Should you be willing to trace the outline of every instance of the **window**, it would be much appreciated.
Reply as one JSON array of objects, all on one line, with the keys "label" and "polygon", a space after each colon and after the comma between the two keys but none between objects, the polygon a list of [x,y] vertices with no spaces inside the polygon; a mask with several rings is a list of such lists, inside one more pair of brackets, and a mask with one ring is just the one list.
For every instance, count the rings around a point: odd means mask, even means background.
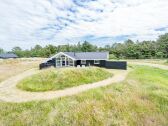
[{"label": "window", "polygon": [[69,66],[73,66],[74,64],[72,59],[68,58],[69,62]]},{"label": "window", "polygon": [[56,58],[56,65],[55,63],[56,67],[63,67],[70,66],[74,66],[74,61],[70,58],[67,56],[60,54],[62,55],[57,55]]},{"label": "window", "polygon": [[86,60],[81,60],[81,64],[86,64]]},{"label": "window", "polygon": [[94,64],[100,64],[100,60],[94,60]]}]

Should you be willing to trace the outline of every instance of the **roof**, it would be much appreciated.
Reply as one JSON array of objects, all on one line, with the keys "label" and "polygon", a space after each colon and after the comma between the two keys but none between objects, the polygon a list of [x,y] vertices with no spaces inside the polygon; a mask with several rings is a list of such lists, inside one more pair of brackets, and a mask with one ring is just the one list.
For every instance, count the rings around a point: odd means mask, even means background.
[{"label": "roof", "polygon": [[[59,52],[62,53],[74,59],[75,60],[107,60],[108,58],[109,53],[107,52]],[[53,57],[55,57],[54,55]]]},{"label": "roof", "polygon": [[69,56],[77,60],[107,60],[108,58],[108,54],[110,53],[106,52],[62,52]]},{"label": "roof", "polygon": [[109,52],[60,52],[54,55],[48,59],[42,62],[44,63],[56,57],[57,55],[62,54],[68,56],[74,60],[108,60],[109,56]]},{"label": "roof", "polygon": [[0,58],[18,58],[18,56],[16,54],[12,53],[3,53],[5,54],[0,54]]}]

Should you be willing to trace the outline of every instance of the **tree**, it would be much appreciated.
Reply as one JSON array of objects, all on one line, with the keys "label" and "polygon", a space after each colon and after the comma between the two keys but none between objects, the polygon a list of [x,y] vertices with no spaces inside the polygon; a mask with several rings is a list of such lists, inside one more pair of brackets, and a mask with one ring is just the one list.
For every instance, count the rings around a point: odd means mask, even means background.
[{"label": "tree", "polygon": [[97,46],[95,46],[86,41],[84,41],[83,45],[82,43],[81,51],[85,52],[89,52],[96,51],[97,50]]},{"label": "tree", "polygon": [[[135,43],[133,40],[129,39],[127,40],[123,43],[115,43],[111,45],[106,45],[103,47],[98,47],[86,41],[82,42],[77,42],[79,43],[72,45],[68,45],[70,44],[56,46],[52,45],[47,45],[44,47],[43,47],[39,45],[35,45],[34,48],[33,48],[29,50],[23,50],[19,47],[18,46],[13,48],[12,51],[20,57],[48,57],[58,52],[65,52],[69,51],[74,52],[90,52],[99,50],[100,51],[109,51],[111,55],[111,57],[122,58],[136,59],[149,58],[167,58],[168,56],[168,33],[165,34],[160,36],[159,37],[157,41],[145,41],[139,42],[138,39]],[[4,53],[3,49],[0,49],[0,53]]]},{"label": "tree", "polygon": [[133,45],[135,43],[130,39],[127,40],[123,43],[126,45]]},{"label": "tree", "polygon": [[57,52],[57,48],[54,46],[50,44],[51,45],[47,45],[44,49],[43,51],[44,53],[44,57],[48,57],[56,53]]},{"label": "tree", "polygon": [[163,58],[164,57],[164,53],[162,52],[157,52],[156,55],[157,58]]},{"label": "tree", "polygon": [[80,42],[79,41],[75,50],[79,52],[81,51],[82,46]]},{"label": "tree", "polygon": [[125,52],[126,48],[125,50],[125,45],[121,43],[114,43],[112,46],[113,50],[112,48],[112,54],[113,54],[118,58],[125,58]]},{"label": "tree", "polygon": [[0,50],[0,54],[4,53],[4,51],[1,47]]},{"label": "tree", "polygon": [[164,57],[168,58],[168,33],[165,34],[160,36],[159,37],[157,41],[158,46],[159,44],[159,49],[157,50],[159,50],[165,54]]},{"label": "tree", "polygon": [[[39,45],[35,45],[35,47],[31,49],[31,56],[34,57],[39,57],[44,56],[42,54],[42,50],[43,48]],[[28,54],[28,53],[27,52],[27,54]]]},{"label": "tree", "polygon": [[24,55],[22,49],[18,46],[17,46],[13,48],[12,51],[14,53],[19,57],[23,57]]},{"label": "tree", "polygon": [[23,50],[19,47],[17,46],[13,48],[12,51],[13,52],[21,51]]},{"label": "tree", "polygon": [[35,45],[34,50],[38,50],[42,49],[42,46],[38,45]]}]

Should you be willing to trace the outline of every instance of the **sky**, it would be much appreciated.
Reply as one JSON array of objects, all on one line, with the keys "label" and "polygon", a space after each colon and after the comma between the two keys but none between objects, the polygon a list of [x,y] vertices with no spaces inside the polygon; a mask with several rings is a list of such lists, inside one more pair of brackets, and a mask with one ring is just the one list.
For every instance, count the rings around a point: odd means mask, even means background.
[{"label": "sky", "polygon": [[6,50],[10,50],[12,47],[19,46],[24,49],[28,49],[32,47],[37,44],[44,46],[48,44],[59,45],[68,44],[76,44],[77,42],[86,40],[90,42],[99,46],[102,46],[107,44],[111,44],[115,42],[122,42],[128,39],[143,41],[144,40],[156,40],[158,37],[160,35],[168,32],[168,0],[0,0],[0,47]]}]

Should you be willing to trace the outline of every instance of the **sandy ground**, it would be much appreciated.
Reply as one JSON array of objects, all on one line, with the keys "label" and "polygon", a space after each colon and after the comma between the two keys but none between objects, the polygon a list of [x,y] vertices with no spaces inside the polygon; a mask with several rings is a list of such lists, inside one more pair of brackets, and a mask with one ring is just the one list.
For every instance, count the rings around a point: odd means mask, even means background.
[{"label": "sandy ground", "polygon": [[113,77],[110,78],[99,82],[88,84],[81,85],[76,87],[69,88],[62,90],[53,91],[43,92],[30,92],[21,90],[16,88],[16,84],[21,80],[24,78],[37,73],[40,71],[36,69],[32,69],[27,71],[26,71],[21,74],[14,76],[0,83],[0,101],[9,102],[25,102],[35,100],[45,100],[62,97],[64,96],[68,96],[80,93],[80,92],[87,91],[87,90],[95,88],[104,86],[123,81],[128,73],[128,71],[122,70],[110,70],[112,71],[109,71],[113,73]]},{"label": "sandy ground", "polygon": [[39,58],[20,58],[18,59],[10,59],[2,60],[1,58],[0,63],[0,82],[4,81],[4,80],[8,79],[8,78],[21,73],[32,68],[38,68],[39,63],[40,63],[45,59]]}]

